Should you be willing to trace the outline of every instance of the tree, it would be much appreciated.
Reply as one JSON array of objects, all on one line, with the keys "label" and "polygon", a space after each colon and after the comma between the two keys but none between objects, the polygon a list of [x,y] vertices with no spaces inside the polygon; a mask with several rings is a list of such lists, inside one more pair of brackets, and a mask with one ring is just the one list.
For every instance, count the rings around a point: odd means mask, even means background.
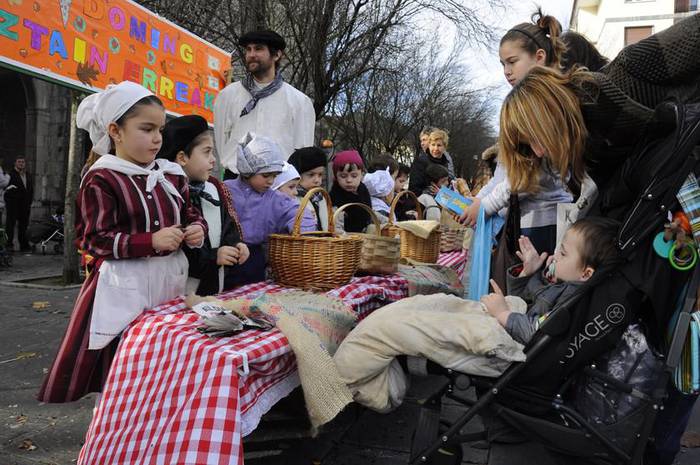
[{"label": "tree", "polygon": [[236,44],[243,30],[253,24],[272,28],[286,38],[287,46],[284,73],[286,80],[312,97],[318,119],[326,114],[332,101],[347,88],[374,70],[379,69],[386,58],[402,51],[406,44],[392,41],[403,34],[420,30],[419,20],[431,15],[438,20],[454,25],[459,38],[475,45],[488,45],[495,39],[493,29],[481,20],[485,10],[498,11],[503,9],[504,0],[467,1],[449,0],[247,0],[236,1],[211,0],[142,0],[142,4],[224,49],[237,51],[242,56]]},{"label": "tree", "polygon": [[[466,156],[472,157],[488,137],[488,112],[478,90],[467,88],[468,74],[456,63],[461,44],[486,45],[494,40],[493,29],[481,20],[484,11],[498,11],[503,9],[506,0],[471,1],[467,0],[259,0],[225,1],[221,0],[144,0],[142,4],[225,49],[234,50],[234,56],[243,56],[237,45],[241,33],[253,28],[268,27],[280,33],[287,41],[286,58],[282,68],[285,80],[313,98],[317,118],[326,132],[318,135],[332,138],[337,146],[356,147],[369,159],[380,152],[390,152],[403,162],[411,163],[419,130],[428,124],[449,129],[459,174],[469,169],[469,160],[461,161]],[[421,23],[427,16],[441,22],[441,30],[454,25],[458,45],[446,56],[437,40],[424,40],[434,34],[421,30]],[[234,75],[243,72],[234,62]]]}]

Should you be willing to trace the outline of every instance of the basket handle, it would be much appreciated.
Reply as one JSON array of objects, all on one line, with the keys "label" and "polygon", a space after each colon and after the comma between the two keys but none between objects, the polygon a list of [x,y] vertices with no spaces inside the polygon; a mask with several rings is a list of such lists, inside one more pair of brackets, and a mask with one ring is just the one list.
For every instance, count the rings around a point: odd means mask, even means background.
[{"label": "basket handle", "polygon": [[395,217],[395,209],[399,198],[404,195],[408,195],[412,197],[415,202],[416,207],[416,211],[419,219],[423,216],[423,210],[422,206],[418,200],[417,196],[410,190],[404,190],[394,196],[391,204],[388,222],[389,225],[393,225],[394,223],[392,219]]},{"label": "basket handle", "polygon": [[295,217],[291,234],[294,236],[301,236],[301,220],[308,204],[313,196],[318,192],[322,194],[325,200],[328,213],[328,232],[333,233],[335,232],[335,228],[332,207],[332,202],[330,197],[326,190],[320,187],[316,187],[309,190],[300,202],[299,208]]},{"label": "basket handle", "polygon": [[377,236],[381,237],[381,225],[374,210],[373,210],[366,205],[362,203],[349,203],[343,205],[337,209],[333,215],[334,221],[337,220],[337,216],[348,207],[359,207],[365,210],[369,214],[372,221],[375,227]]}]

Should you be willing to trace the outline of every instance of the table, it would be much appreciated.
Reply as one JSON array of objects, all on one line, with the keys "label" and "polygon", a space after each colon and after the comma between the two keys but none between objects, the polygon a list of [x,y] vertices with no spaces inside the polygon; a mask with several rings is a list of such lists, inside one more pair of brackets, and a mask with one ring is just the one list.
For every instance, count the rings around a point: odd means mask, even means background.
[{"label": "table", "polygon": [[[277,328],[270,331],[249,330],[227,338],[210,338],[196,331],[199,317],[188,309],[181,297],[144,312],[124,333],[78,460],[81,465],[136,464],[235,464],[243,462],[242,438],[256,429],[262,415],[299,385],[294,355],[285,336]],[[407,296],[408,283],[400,275],[356,277],[348,284],[327,293],[341,299],[362,317],[379,307]],[[219,296],[223,299],[254,298],[262,293],[284,292],[288,290],[269,281],[245,286]],[[442,259],[449,266],[459,266],[455,253]]]}]

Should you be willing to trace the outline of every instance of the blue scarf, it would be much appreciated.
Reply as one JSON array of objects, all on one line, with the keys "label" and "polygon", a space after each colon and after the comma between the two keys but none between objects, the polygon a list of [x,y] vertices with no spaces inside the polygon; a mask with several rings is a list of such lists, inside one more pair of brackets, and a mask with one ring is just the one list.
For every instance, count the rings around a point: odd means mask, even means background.
[{"label": "blue scarf", "polygon": [[257,87],[251,74],[246,74],[245,78],[242,82],[242,86],[251,94],[252,98],[245,106],[239,115],[242,117],[251,112],[256,106],[259,100],[272,94],[281,88],[284,81],[279,70],[277,72],[275,78],[269,85],[261,89]]}]

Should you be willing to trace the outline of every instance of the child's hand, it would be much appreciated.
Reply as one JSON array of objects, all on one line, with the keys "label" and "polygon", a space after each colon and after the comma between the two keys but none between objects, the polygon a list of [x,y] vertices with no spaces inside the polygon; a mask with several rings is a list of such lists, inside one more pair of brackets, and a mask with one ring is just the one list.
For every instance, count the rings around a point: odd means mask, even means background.
[{"label": "child's hand", "polygon": [[517,256],[523,263],[523,268],[521,272],[518,276],[521,277],[525,277],[533,275],[543,264],[549,255],[545,252],[539,254],[531,242],[529,238],[525,236],[521,236],[519,239],[519,246],[520,250],[515,252]]},{"label": "child's hand", "polygon": [[240,262],[240,251],[237,247],[231,246],[220,246],[217,251],[217,265],[220,266],[224,265],[227,266],[231,266],[236,264]]},{"label": "child's hand", "polygon": [[156,252],[167,251],[174,251],[179,248],[184,236],[183,232],[178,225],[164,228],[152,234],[152,247]]},{"label": "child's hand", "polygon": [[481,302],[485,305],[488,312],[498,320],[501,325],[505,327],[508,316],[511,313],[509,309],[502,291],[501,290],[494,280],[490,280],[490,283],[495,292],[481,297]]},{"label": "child's hand", "polygon": [[203,241],[204,237],[204,231],[201,225],[193,224],[186,227],[184,231],[184,240],[186,244],[190,247],[197,247],[201,245]]},{"label": "child's hand", "polygon": [[472,202],[463,212],[459,219],[460,222],[468,226],[473,227],[476,225],[478,215],[480,207],[481,199],[474,197],[469,198]]},{"label": "child's hand", "polygon": [[433,182],[430,183],[429,189],[432,196],[438,195],[437,194],[440,189],[440,186]]},{"label": "child's hand", "polygon": [[238,264],[242,264],[246,262],[250,255],[250,252],[246,244],[242,242],[241,242],[235,245],[239,252]]}]

